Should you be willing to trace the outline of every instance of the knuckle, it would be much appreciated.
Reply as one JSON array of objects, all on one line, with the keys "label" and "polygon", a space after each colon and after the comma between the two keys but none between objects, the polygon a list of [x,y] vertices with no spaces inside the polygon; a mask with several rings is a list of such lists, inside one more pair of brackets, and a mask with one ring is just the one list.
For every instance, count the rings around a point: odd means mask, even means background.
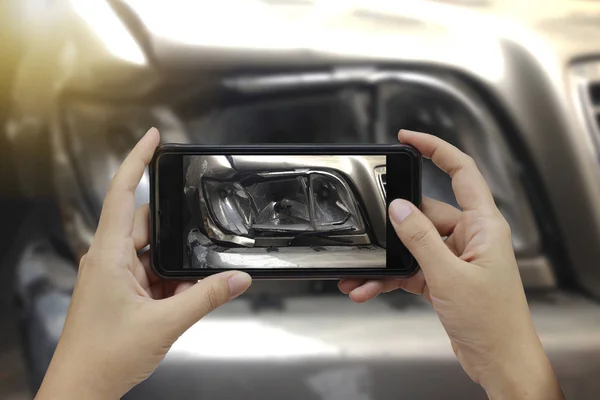
[{"label": "knuckle", "polygon": [[511,236],[511,229],[510,225],[506,219],[501,216],[497,218],[497,223],[496,221],[498,231],[504,236]]},{"label": "knuckle", "polygon": [[505,218],[501,214],[497,214],[499,215],[484,217],[479,217],[478,224],[480,228],[492,233],[496,237],[511,237],[511,229],[509,224]]},{"label": "knuckle", "polygon": [[484,224],[485,220],[483,216],[479,213],[478,212],[466,211],[467,212],[463,212],[461,216],[464,220],[467,226],[476,226],[482,228]]},{"label": "knuckle", "polygon": [[209,287],[205,292],[204,298],[205,302],[211,310],[213,310],[217,308],[220,304],[220,297],[218,292],[215,287]]},{"label": "knuckle", "polygon": [[422,248],[427,247],[428,239],[431,233],[431,227],[420,227],[409,234],[407,238],[407,245],[412,246],[418,248]]},{"label": "knuckle", "polygon": [[464,153],[463,159],[463,163],[466,167],[473,168],[477,169],[477,166],[476,162],[473,157],[468,154]]}]

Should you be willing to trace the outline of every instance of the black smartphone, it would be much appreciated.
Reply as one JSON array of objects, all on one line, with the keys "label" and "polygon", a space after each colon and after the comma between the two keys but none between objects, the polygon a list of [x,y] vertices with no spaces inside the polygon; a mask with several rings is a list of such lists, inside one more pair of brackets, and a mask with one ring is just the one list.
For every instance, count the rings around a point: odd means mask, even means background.
[{"label": "black smartphone", "polygon": [[151,247],[153,268],[160,276],[172,278],[198,278],[226,270],[242,270],[259,279],[336,279],[346,277],[407,277],[419,270],[416,261],[395,234],[388,216],[388,205],[395,198],[407,199],[419,207],[421,203],[421,156],[414,148],[404,145],[374,145],[216,146],[166,144],[158,147],[150,166]]}]

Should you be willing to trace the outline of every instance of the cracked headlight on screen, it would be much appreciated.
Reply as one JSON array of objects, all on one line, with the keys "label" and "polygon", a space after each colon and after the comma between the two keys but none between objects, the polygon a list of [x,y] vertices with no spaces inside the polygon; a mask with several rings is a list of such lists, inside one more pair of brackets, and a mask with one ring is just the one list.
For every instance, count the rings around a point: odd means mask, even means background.
[{"label": "cracked headlight on screen", "polygon": [[280,234],[291,235],[308,232],[332,234],[339,233],[363,233],[364,228],[357,204],[350,189],[341,178],[333,173],[312,171],[300,174],[283,174],[277,173],[255,174],[235,180],[222,181],[204,178],[203,183],[207,203],[214,218],[221,228],[233,234],[250,237],[276,235]]}]

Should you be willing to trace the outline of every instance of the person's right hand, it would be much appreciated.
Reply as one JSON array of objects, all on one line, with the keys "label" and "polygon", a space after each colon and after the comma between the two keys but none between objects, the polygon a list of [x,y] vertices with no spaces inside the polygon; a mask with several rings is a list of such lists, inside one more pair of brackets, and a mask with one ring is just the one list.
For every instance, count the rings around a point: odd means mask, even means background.
[{"label": "person's right hand", "polygon": [[389,208],[390,219],[399,237],[419,263],[421,270],[412,278],[393,280],[341,280],[339,289],[357,302],[364,302],[382,293],[400,288],[410,292],[423,295],[433,306],[450,339],[453,350],[466,373],[476,382],[481,384],[491,399],[562,399],[563,395],[536,333],[529,311],[513,250],[509,225],[496,207],[488,186],[472,158],[435,136],[403,130],[398,135],[403,143],[412,145],[452,177],[453,189],[461,211],[445,203],[425,198],[422,212],[408,201],[394,199]]}]

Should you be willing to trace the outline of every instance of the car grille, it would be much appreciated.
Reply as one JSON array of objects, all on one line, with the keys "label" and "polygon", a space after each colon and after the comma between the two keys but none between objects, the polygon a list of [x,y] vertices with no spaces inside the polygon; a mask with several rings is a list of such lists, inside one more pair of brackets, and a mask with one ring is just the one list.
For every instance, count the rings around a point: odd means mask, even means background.
[{"label": "car grille", "polygon": [[382,195],[384,200],[386,199],[386,186],[387,182],[386,177],[386,166],[381,166],[376,168],[375,167],[375,172],[379,186]]},{"label": "car grille", "polygon": [[576,102],[582,112],[585,122],[585,124],[589,131],[596,146],[597,153],[600,155],[600,62],[595,61],[591,62],[583,62],[575,65],[572,71],[575,99]]}]

